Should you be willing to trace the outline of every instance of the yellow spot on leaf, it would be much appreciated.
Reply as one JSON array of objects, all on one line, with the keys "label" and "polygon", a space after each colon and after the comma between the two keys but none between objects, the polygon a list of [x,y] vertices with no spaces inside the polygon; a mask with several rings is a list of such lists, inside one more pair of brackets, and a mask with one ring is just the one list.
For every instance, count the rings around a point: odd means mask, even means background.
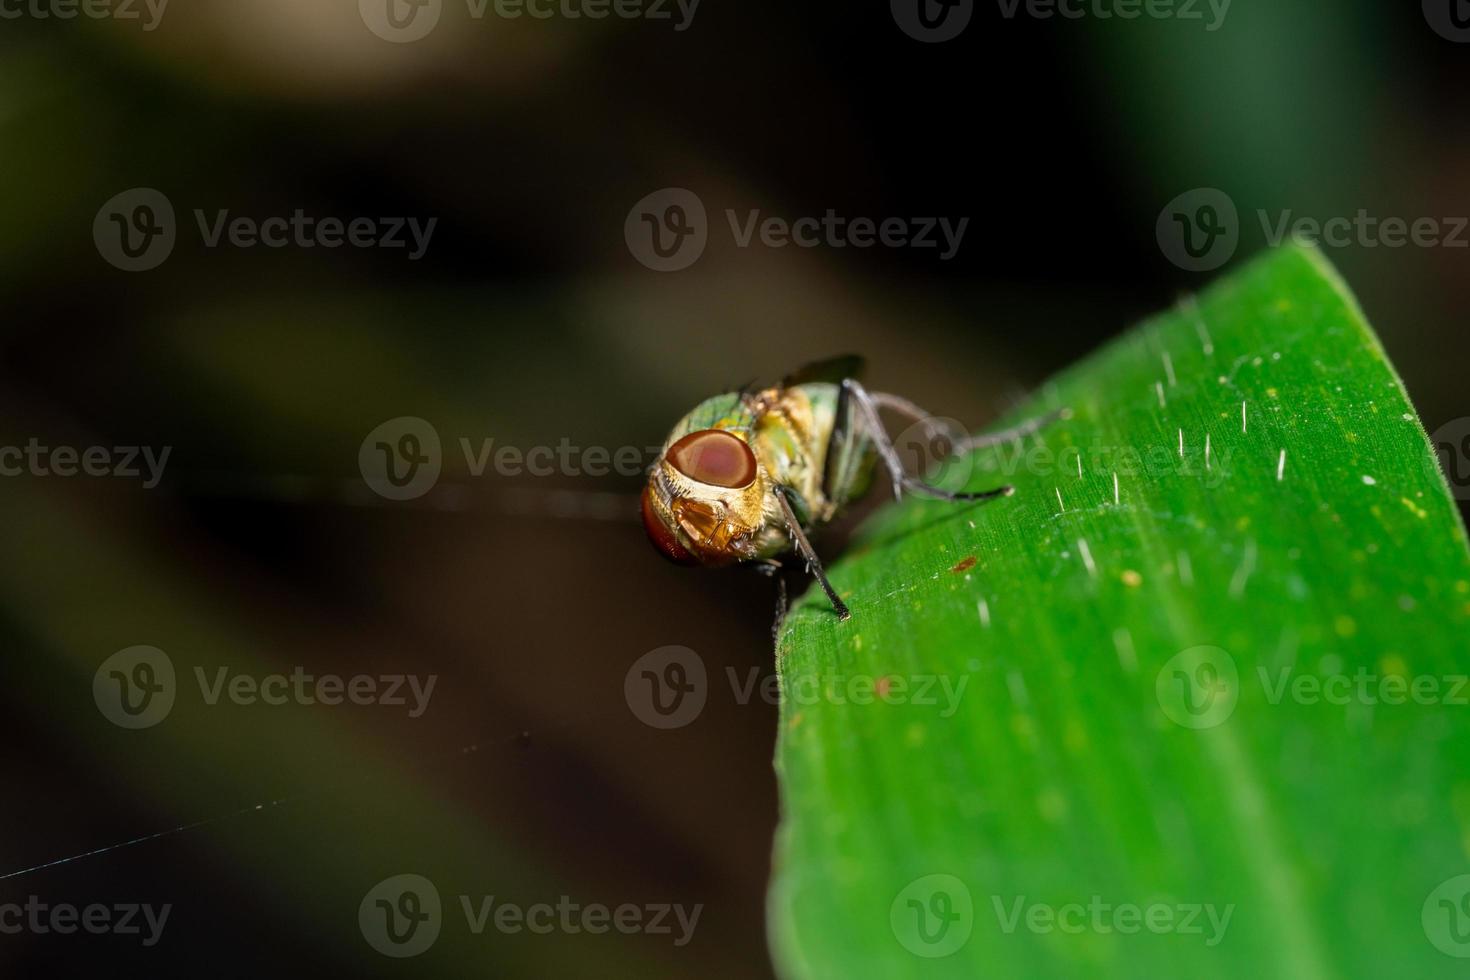
[{"label": "yellow spot on leaf", "polygon": [[1125,585],[1135,588],[1142,584],[1142,576],[1136,570],[1128,569],[1121,573],[1121,579]]},{"label": "yellow spot on leaf", "polygon": [[1086,731],[1076,719],[1070,719],[1064,730],[1064,743],[1068,750],[1074,753],[1080,753],[1087,747],[1088,741]]},{"label": "yellow spot on leaf", "polygon": [[1038,796],[1037,803],[1038,810],[1043,818],[1050,823],[1058,823],[1065,819],[1068,809],[1068,805],[1065,797],[1055,789],[1046,789]]}]

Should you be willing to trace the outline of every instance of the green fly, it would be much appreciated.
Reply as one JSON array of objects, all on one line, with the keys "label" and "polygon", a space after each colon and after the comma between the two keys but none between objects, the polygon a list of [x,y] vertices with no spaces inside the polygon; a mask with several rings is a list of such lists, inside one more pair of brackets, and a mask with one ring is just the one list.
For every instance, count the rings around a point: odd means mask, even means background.
[{"label": "green fly", "polygon": [[[932,418],[904,397],[866,390],[857,378],[863,364],[859,357],[844,357],[811,365],[771,387],[727,393],[703,401],[674,427],[651,471],[642,498],[642,517],[651,541],[664,556],[680,564],[715,566],[752,561],[771,574],[781,567],[777,556],[794,550],[816,576],[841,621],[850,617],[848,606],[835,592],[808,538],[808,532],[827,523],[870,488],[877,463],[883,464],[896,498],[906,493],[950,501],[976,501],[1011,495],[1010,485],[974,493],[952,493],[907,473],[879,414],[884,408],[932,427]],[[956,454],[1023,437],[1066,413],[1056,412],[1012,429],[976,437],[960,435],[952,443]]]}]

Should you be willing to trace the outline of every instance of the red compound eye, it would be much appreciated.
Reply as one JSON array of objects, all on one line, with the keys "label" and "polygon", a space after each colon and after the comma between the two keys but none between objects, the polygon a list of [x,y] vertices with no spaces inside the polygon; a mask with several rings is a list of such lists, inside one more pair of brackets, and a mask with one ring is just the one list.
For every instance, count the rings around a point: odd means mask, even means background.
[{"label": "red compound eye", "polygon": [[682,474],[694,481],[724,488],[739,489],[749,486],[757,476],[757,463],[748,445],[736,436],[724,430],[710,429],[692,433],[680,439],[669,448],[665,458]]},{"label": "red compound eye", "polygon": [[652,505],[651,488],[646,487],[643,493],[641,509],[644,526],[652,543],[658,551],[671,561],[680,564],[696,564],[696,559],[679,542],[673,530],[662,521]]}]

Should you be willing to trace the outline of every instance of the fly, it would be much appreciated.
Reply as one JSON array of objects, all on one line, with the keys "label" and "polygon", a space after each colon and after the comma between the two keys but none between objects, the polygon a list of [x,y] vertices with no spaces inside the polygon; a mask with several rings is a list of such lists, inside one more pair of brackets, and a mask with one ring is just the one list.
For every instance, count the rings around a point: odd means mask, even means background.
[{"label": "fly", "polygon": [[[850,610],[834,590],[807,533],[827,523],[869,490],[877,464],[882,463],[897,499],[906,493],[949,501],[977,501],[1012,495],[1011,485],[970,493],[952,493],[907,473],[878,413],[884,408],[924,424],[931,419],[907,398],[868,390],[857,380],[863,361],[853,356],[810,365],[773,387],[728,393],[703,401],[674,427],[650,473],[642,498],[642,517],[651,541],[664,556],[677,563],[715,567],[750,561],[772,575],[781,567],[777,557],[794,550],[818,580],[841,621],[849,618]],[[1006,431],[958,439],[953,450],[957,453],[1020,438],[1065,415],[1064,409]]]}]

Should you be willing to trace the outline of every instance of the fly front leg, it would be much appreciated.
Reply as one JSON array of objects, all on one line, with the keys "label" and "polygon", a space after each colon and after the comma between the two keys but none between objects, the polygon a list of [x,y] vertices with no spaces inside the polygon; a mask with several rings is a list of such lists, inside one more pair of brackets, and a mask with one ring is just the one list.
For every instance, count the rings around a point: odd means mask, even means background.
[{"label": "fly front leg", "polygon": [[802,529],[788,496],[790,491],[785,487],[778,484],[774,489],[775,498],[779,501],[786,529],[799,556],[803,558],[818,580],[829,599],[840,620],[846,621],[850,616],[850,610],[836,592],[828,579],[824,568]]}]

